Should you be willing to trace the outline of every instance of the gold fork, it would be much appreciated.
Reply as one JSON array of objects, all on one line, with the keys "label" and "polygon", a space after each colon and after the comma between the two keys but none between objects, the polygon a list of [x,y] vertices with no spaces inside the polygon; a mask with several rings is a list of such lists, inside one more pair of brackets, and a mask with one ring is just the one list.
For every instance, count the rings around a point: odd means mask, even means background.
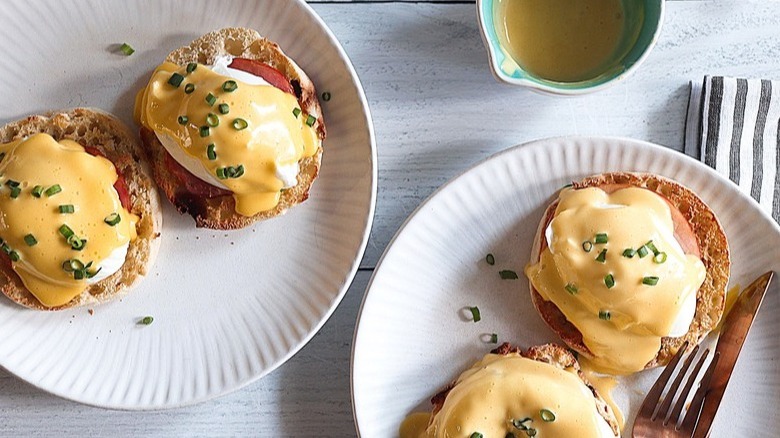
[{"label": "gold fork", "polygon": [[[684,417],[680,417],[686,401],[709,354],[709,349],[705,350],[694,366],[682,390],[678,392],[679,388],[696,356],[700,346],[696,345],[676,375],[674,381],[663,399],[661,397],[667,384],[674,373],[688,346],[687,341],[680,348],[659,377],[647,395],[636,418],[633,428],[633,438],[690,438],[693,434],[709,383],[720,355],[717,351],[703,376]],[[672,409],[672,403],[676,397],[677,401]]]}]

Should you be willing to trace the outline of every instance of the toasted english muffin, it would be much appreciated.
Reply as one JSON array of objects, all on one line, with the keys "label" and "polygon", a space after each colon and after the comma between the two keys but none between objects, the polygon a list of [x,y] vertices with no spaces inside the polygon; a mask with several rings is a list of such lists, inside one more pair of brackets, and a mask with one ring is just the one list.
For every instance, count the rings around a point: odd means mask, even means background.
[{"label": "toasted english muffin", "polygon": [[18,275],[5,263],[0,263],[0,290],[13,301],[26,307],[39,310],[59,310],[109,301],[125,293],[147,274],[156,257],[160,245],[161,213],[159,199],[142,149],[134,137],[120,121],[107,113],[91,108],[77,108],[39,115],[33,115],[21,120],[10,123],[0,128],[0,143],[6,143],[40,133],[49,134],[56,140],[68,139],[96,149],[114,164],[118,174],[124,177],[130,197],[131,205],[130,212],[138,216],[139,220],[136,226],[137,238],[130,242],[124,263],[120,269],[109,277],[87,287],[82,293],[65,305],[56,307],[47,307],[41,304],[35,296],[27,290]]},{"label": "toasted english muffin", "polygon": [[[584,375],[576,358],[568,349],[556,344],[547,344],[531,347],[525,351],[508,343],[504,343],[490,352],[493,354],[504,355],[517,354],[525,358],[545,363],[556,367],[562,370],[574,371],[585,386],[589,389],[593,396],[597,412],[607,423],[615,436],[620,436],[619,423],[612,409]],[[456,381],[430,399],[433,406],[430,423],[442,408],[449,394],[458,382]]]},{"label": "toasted english muffin", "polygon": [[154,132],[145,127],[141,128],[141,140],[150,157],[154,178],[163,192],[180,213],[190,214],[198,227],[217,229],[236,229],[245,227],[255,222],[283,214],[290,208],[308,199],[310,189],[319,172],[322,153],[322,141],[327,134],[320,105],[314,85],[301,68],[281,50],[277,44],[261,36],[257,31],[244,28],[226,28],[211,32],[170,53],[165,60],[181,66],[194,62],[211,65],[217,56],[226,55],[260,61],[278,70],[289,80],[302,110],[306,114],[316,115],[315,129],[319,138],[319,148],[313,156],[302,158],[299,162],[299,172],[296,185],[282,192],[280,201],[276,207],[252,216],[245,216],[235,212],[235,200],[230,194],[208,198],[195,195],[187,191],[184,184],[166,168],[165,160],[167,153]]},{"label": "toasted english muffin", "polygon": [[[618,172],[591,176],[572,184],[574,189],[597,187],[609,192],[625,187],[638,187],[647,189],[656,193],[666,200],[672,212],[676,238],[683,248],[694,245],[706,269],[706,277],[696,296],[696,306],[695,315],[687,333],[680,337],[661,337],[661,346],[655,358],[647,363],[645,369],[667,364],[683,343],[687,341],[691,348],[717,325],[723,313],[730,268],[729,248],[725,233],[714,213],[694,192],[674,181],[654,174]],[[592,357],[592,353],[584,343],[581,332],[570,322],[552,301],[545,301],[529,281],[532,301],[537,310],[547,324],[571,348],[586,357]],[[545,230],[553,218],[559,202],[557,198],[547,209],[537,231],[531,253],[530,263],[537,263],[546,245]]]}]

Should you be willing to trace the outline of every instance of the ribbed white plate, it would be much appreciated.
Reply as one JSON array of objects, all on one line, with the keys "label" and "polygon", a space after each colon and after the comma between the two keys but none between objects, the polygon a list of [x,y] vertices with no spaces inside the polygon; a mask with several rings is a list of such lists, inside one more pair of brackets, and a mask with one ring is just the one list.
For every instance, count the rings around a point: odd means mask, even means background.
[{"label": "ribbed white plate", "polygon": [[[84,308],[49,314],[22,309],[3,297],[0,301],[0,365],[39,388],[67,398],[94,405],[130,409],[152,409],[196,403],[242,387],[278,367],[303,346],[324,323],[344,295],[362,257],[373,216],[376,188],[376,160],[373,130],[364,94],[353,68],[338,42],[318,16],[302,1],[114,0],[5,0],[0,3],[0,83],[0,123],[50,109],[78,106],[95,106],[118,114],[135,131],[131,112],[135,94],[168,52],[207,32],[227,26],[250,26],[275,41],[308,72],[320,92],[329,91],[333,98],[323,104],[328,133],[320,178],[316,181],[308,201],[283,216],[240,231],[222,232],[195,229],[192,218],[180,216],[164,201],[163,243],[157,262],[148,278],[123,300],[96,307],[92,316]],[[129,58],[116,53],[123,41],[138,50]],[[155,323],[147,327],[137,326],[137,319],[152,314]]]},{"label": "ribbed white plate", "polygon": [[[647,171],[673,178],[695,191],[712,207],[724,225],[730,244],[733,263],[731,283],[745,286],[754,278],[770,269],[780,272],[780,227],[752,200],[738,192],[738,188],[699,162],[666,148],[629,139],[568,137],[543,140],[512,148],[489,158],[444,186],[417,209],[392,241],[375,272],[363,302],[355,334],[352,361],[352,383],[353,405],[358,431],[364,437],[394,437],[404,416],[415,410],[430,410],[429,398],[490,349],[489,333],[498,333],[499,342],[511,342],[524,347],[547,342],[560,342],[533,309],[523,268],[528,262],[533,237],[544,210],[558,189],[569,182],[591,174],[612,171]],[[765,436],[774,430],[780,382],[780,295],[776,285],[766,298],[741,355],[714,426],[714,436]],[[615,394],[618,402],[630,421],[658,372],[654,371],[623,379]],[[475,324],[462,315],[465,306],[479,306],[482,320]],[[500,280],[498,270],[513,269],[521,276],[519,280]],[[496,266],[490,266],[484,261],[487,253],[495,254]]]}]

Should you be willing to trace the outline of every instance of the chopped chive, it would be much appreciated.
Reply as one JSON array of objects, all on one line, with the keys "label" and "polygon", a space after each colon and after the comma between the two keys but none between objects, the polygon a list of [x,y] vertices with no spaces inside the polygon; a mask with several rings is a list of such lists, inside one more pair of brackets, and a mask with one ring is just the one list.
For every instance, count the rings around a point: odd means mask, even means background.
[{"label": "chopped chive", "polygon": [[213,143],[208,145],[207,150],[207,156],[209,160],[216,160],[217,156],[215,150],[215,143],[214,145]]},{"label": "chopped chive", "polygon": [[67,204],[63,205],[59,205],[59,212],[62,214],[69,214],[74,213],[75,209],[73,205],[71,204]]},{"label": "chopped chive", "polygon": [[216,102],[217,98],[211,93],[210,93],[206,96],[205,100],[209,106],[213,106]]},{"label": "chopped chive", "polygon": [[139,324],[144,325],[151,325],[154,320],[155,319],[151,316],[146,316],[140,320],[139,323]]},{"label": "chopped chive", "polygon": [[561,187],[561,190],[573,187],[573,183],[568,183]]},{"label": "chopped chive", "polygon": [[236,168],[232,166],[227,166],[225,169],[225,173],[228,178],[232,178],[235,177],[236,172]]},{"label": "chopped chive", "polygon": [[533,437],[537,435],[537,430],[534,428],[529,428],[526,432],[526,433],[529,437]]},{"label": "chopped chive", "polygon": [[13,187],[17,187],[21,184],[20,183],[14,180],[9,179],[9,180],[6,181],[6,185],[13,188]]},{"label": "chopped chive", "polygon": [[591,252],[592,248],[593,248],[593,244],[591,241],[587,240],[582,243],[582,247],[585,252]]},{"label": "chopped chive", "polygon": [[608,243],[608,237],[607,233],[597,233],[594,240],[596,244],[604,244]]},{"label": "chopped chive", "polygon": [[9,254],[9,256],[12,261],[16,262],[20,260],[20,258],[19,254],[15,251],[12,250]]},{"label": "chopped chive", "polygon": [[636,251],[635,250],[631,248],[628,248],[624,250],[622,254],[623,256],[629,258],[633,258],[636,253]]},{"label": "chopped chive", "polygon": [[200,137],[208,137],[210,134],[210,130],[209,126],[204,126],[206,125],[202,126],[201,126],[199,131]]},{"label": "chopped chive", "polygon": [[479,432],[473,432],[470,436],[470,438],[483,438],[483,434]]},{"label": "chopped chive", "polygon": [[658,264],[664,264],[667,259],[667,254],[664,252],[659,252],[653,257],[653,261]]},{"label": "chopped chive", "polygon": [[578,291],[578,287],[573,283],[568,283],[564,287],[567,292],[573,295],[577,293]]},{"label": "chopped chive", "polygon": [[213,113],[209,113],[206,118],[206,122],[208,126],[213,127],[217,127],[219,124],[219,119],[217,115]]},{"label": "chopped chive", "polygon": [[227,179],[228,177],[226,173],[226,169],[222,167],[216,169],[216,176],[220,179]]},{"label": "chopped chive", "polygon": [[642,283],[646,285],[653,286],[657,285],[658,281],[659,281],[659,277],[655,276],[646,276],[648,277],[643,277]]},{"label": "chopped chive", "polygon": [[599,318],[603,320],[608,321],[611,319],[611,315],[610,311],[604,310],[600,311],[599,312]]},{"label": "chopped chive", "polygon": [[194,62],[192,62],[187,64],[186,71],[188,74],[194,72],[197,68],[198,64]]},{"label": "chopped chive", "polygon": [[469,309],[472,315],[472,319],[475,323],[481,320],[481,316],[480,311],[478,307],[474,306],[475,307],[469,307]]},{"label": "chopped chive", "polygon": [[499,272],[500,278],[506,280],[511,280],[518,279],[518,276],[516,272],[512,270],[502,270],[500,271]]},{"label": "chopped chive", "polygon": [[526,431],[530,428],[524,423],[530,422],[534,422],[533,421],[530,417],[527,417],[521,420],[515,419],[511,420],[513,426],[519,430]]},{"label": "chopped chive", "polygon": [[220,113],[224,115],[229,113],[229,105],[225,103],[223,103],[218,105],[218,109]]},{"label": "chopped chive", "polygon": [[249,123],[245,120],[241,118],[237,118],[233,120],[232,125],[234,129],[238,130],[242,130],[247,128]]},{"label": "chopped chive", "polygon": [[27,245],[29,246],[33,246],[37,244],[38,243],[36,238],[35,238],[33,234],[28,234],[24,236],[24,240]]},{"label": "chopped chive", "polygon": [[596,258],[595,260],[598,262],[603,263],[605,263],[606,259],[606,255],[608,250],[605,248],[606,249],[602,249],[602,250]]},{"label": "chopped chive", "polygon": [[234,178],[238,178],[244,175],[245,171],[244,166],[242,165],[240,165],[235,168],[235,172],[233,176]]},{"label": "chopped chive", "polygon": [[187,116],[179,116],[178,119],[178,123],[181,125],[186,125],[188,122],[189,121]]},{"label": "chopped chive", "polygon": [[44,193],[49,197],[61,192],[62,190],[60,184],[56,184],[46,189]]},{"label": "chopped chive", "polygon": [[485,259],[487,264],[491,266],[493,266],[495,263],[495,258],[493,254],[492,253],[488,253]]},{"label": "chopped chive", "polygon": [[85,239],[81,239],[74,235],[69,238],[68,237],[68,242],[73,250],[81,250],[85,247],[87,240]]},{"label": "chopped chive", "polygon": [[645,245],[649,250],[653,252],[654,255],[656,255],[660,252],[659,251],[654,244],[652,240],[649,240]]},{"label": "chopped chive", "polygon": [[540,416],[544,422],[553,422],[557,419],[556,418],[555,414],[551,411],[547,409],[541,409],[540,412]]},{"label": "chopped chive", "polygon": [[169,84],[177,88],[180,86],[184,79],[184,78],[185,77],[178,73],[173,73],[169,80],[168,79],[168,84]]},{"label": "chopped chive", "polygon": [[184,90],[186,94],[190,94],[194,92],[196,87],[195,86],[194,84],[190,83],[186,85]]},{"label": "chopped chive", "polygon": [[0,247],[1,250],[5,253],[9,255],[10,255],[11,251],[12,251],[10,247],[5,243],[3,243]]},{"label": "chopped chive", "polygon": [[59,232],[64,238],[68,239],[75,235],[73,231],[68,225],[64,224],[59,228]]},{"label": "chopped chive", "polygon": [[297,108],[294,108],[292,112],[295,117],[297,118],[301,113],[301,109],[296,107]]},{"label": "chopped chive", "polygon": [[79,280],[81,280],[85,278],[85,271],[83,270],[75,270],[74,272],[73,270],[74,278],[74,279]]},{"label": "chopped chive", "polygon": [[17,198],[21,192],[21,188],[17,186],[13,186],[15,187],[11,187],[10,197],[13,198]]},{"label": "chopped chive", "polygon": [[238,87],[238,85],[235,81],[231,80],[229,80],[224,82],[222,86],[222,90],[226,92],[231,92],[235,91]]},{"label": "chopped chive", "polygon": [[124,55],[128,56],[132,55],[135,51],[133,47],[126,43],[123,43],[120,48],[120,50]]},{"label": "chopped chive", "polygon": [[638,248],[637,252],[640,258],[643,258],[648,255],[649,252],[647,247],[644,245],[639,248]]},{"label": "chopped chive", "polygon": [[615,286],[615,282],[614,278],[612,274],[609,274],[604,277],[604,282],[607,288],[610,289],[614,287]]},{"label": "chopped chive", "polygon": [[495,344],[497,344],[498,340],[498,336],[496,333],[492,333],[490,337],[490,343]]},{"label": "chopped chive", "polygon": [[[102,270],[102,266],[95,270],[85,270],[86,276],[88,278],[92,278],[94,277]],[[92,263],[91,261],[90,264]]]},{"label": "chopped chive", "polygon": [[310,115],[308,115],[306,120],[305,123],[307,126],[312,127],[314,124],[316,120],[316,119],[314,116]]},{"label": "chopped chive", "polygon": [[107,216],[104,220],[105,223],[111,226],[115,226],[117,224],[121,221],[121,216],[117,213],[111,213],[111,214]]},{"label": "chopped chive", "polygon": [[326,91],[322,95],[323,100],[326,101],[330,101],[331,97],[331,93]]},{"label": "chopped chive", "polygon": [[32,190],[32,196],[37,197],[35,198],[40,198],[44,190],[42,186],[38,185],[36,185]]}]

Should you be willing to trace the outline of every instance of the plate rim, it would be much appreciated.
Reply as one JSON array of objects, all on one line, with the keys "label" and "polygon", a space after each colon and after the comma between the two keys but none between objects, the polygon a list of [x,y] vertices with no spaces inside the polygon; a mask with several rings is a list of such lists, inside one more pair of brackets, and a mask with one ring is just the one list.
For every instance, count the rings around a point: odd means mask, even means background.
[{"label": "plate rim", "polygon": [[[358,437],[362,436],[358,419],[358,412],[355,395],[355,354],[357,346],[359,330],[365,306],[374,282],[386,257],[392,249],[396,241],[422,209],[443,191],[451,185],[476,169],[490,162],[524,149],[542,147],[552,142],[605,141],[627,143],[638,149],[649,149],[671,154],[675,158],[692,165],[698,171],[702,171],[707,175],[732,185],[733,182],[702,162],[684,153],[669,147],[643,140],[619,136],[577,135],[563,135],[532,140],[514,145],[499,151],[479,160],[445,182],[424,199],[406,218],[388,243],[379,259],[367,284],[358,312],[355,327],[353,334],[350,358],[350,395],[354,425]],[[747,200],[770,224],[770,225],[780,235],[780,226],[761,206],[758,202],[735,187],[737,195]]]}]

